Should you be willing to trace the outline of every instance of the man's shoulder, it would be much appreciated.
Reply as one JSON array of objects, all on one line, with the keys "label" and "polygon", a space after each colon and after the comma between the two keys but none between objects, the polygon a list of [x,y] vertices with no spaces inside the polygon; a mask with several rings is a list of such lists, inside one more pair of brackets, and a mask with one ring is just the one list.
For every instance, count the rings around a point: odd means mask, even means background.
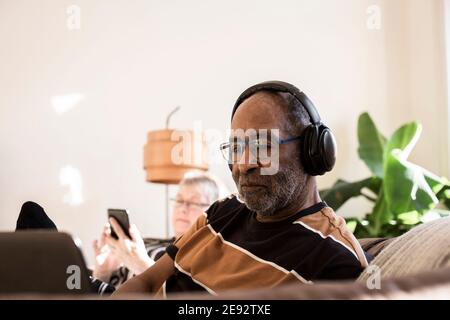
[{"label": "man's shoulder", "polygon": [[208,220],[216,218],[219,216],[223,217],[222,216],[235,213],[244,209],[245,211],[246,207],[245,204],[239,199],[238,195],[233,193],[226,197],[216,201],[209,207],[206,213]]},{"label": "man's shoulder", "polygon": [[319,211],[299,218],[295,223],[299,224],[314,234],[316,234],[316,240],[318,241],[322,240],[322,246],[326,246],[335,250],[347,253],[350,253],[356,257],[364,267],[368,264],[364,252],[359,243],[347,226],[344,218],[336,214],[331,207],[326,206]]},{"label": "man's shoulder", "polygon": [[341,217],[337,215],[331,207],[325,205],[318,210],[314,210],[314,212],[310,212],[307,214],[301,216],[294,222],[302,225],[311,231],[315,232],[325,237],[337,231],[345,230],[346,228],[345,220]]}]

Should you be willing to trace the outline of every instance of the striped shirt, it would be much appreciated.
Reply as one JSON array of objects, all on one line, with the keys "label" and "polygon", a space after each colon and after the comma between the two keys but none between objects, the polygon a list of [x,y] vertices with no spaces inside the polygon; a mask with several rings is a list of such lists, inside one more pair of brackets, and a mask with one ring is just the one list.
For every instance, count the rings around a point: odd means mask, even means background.
[{"label": "striped shirt", "polygon": [[262,222],[257,219],[256,213],[251,211],[234,196],[214,203],[196,222],[187,232],[167,248],[166,252],[174,261],[176,271],[164,284],[158,293],[164,295],[171,292],[184,291],[206,291],[212,294],[231,289],[249,289],[261,287],[270,288],[289,283],[309,284],[316,280],[355,279],[367,265],[365,254],[355,237],[346,227],[344,219],[336,215],[333,210],[322,201],[283,220],[272,222]]}]

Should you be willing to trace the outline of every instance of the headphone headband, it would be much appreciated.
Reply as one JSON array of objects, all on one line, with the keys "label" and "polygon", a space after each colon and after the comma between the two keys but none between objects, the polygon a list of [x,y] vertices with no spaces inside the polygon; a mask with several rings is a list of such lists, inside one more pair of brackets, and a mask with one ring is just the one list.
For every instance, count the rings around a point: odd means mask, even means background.
[{"label": "headphone headband", "polygon": [[310,118],[310,122],[315,125],[319,125],[321,121],[320,115],[309,98],[295,86],[286,82],[278,81],[266,81],[252,86],[244,91],[238,98],[233,108],[231,119],[233,119],[235,113],[241,103],[248,98],[254,94],[260,91],[266,91],[283,92],[288,93],[292,95],[300,102],[307,112]]},{"label": "headphone headband", "polygon": [[333,135],[330,129],[321,123],[319,114],[313,104],[306,95],[294,86],[288,83],[280,81],[268,81],[253,86],[244,91],[237,100],[232,111],[232,119],[239,105],[246,99],[257,92],[262,91],[286,92],[294,96],[301,104],[305,109],[309,115],[311,124],[303,130],[302,136],[302,140],[300,144],[300,159],[306,173],[314,176],[321,175],[333,169],[336,159],[336,143]]}]

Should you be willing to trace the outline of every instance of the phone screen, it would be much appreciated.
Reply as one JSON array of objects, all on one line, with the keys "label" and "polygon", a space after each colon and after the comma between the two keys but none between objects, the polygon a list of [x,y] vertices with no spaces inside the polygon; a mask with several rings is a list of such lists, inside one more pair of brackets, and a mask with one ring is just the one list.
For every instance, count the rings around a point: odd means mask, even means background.
[{"label": "phone screen", "polygon": [[[128,210],[122,209],[108,209],[108,219],[113,218],[118,222],[126,236],[130,238],[131,240],[131,237],[129,233],[129,229],[130,227]],[[117,234],[111,226],[111,236],[116,239],[118,239],[118,238]]]}]

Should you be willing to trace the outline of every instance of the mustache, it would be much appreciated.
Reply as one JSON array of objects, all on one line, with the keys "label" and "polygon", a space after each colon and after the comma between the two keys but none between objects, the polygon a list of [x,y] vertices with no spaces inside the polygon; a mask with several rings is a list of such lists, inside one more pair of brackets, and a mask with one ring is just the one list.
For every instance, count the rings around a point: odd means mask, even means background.
[{"label": "mustache", "polygon": [[258,173],[253,173],[251,174],[238,174],[235,180],[237,180],[239,186],[248,185],[258,185],[267,187],[270,186],[270,177],[268,176],[259,175]]}]

